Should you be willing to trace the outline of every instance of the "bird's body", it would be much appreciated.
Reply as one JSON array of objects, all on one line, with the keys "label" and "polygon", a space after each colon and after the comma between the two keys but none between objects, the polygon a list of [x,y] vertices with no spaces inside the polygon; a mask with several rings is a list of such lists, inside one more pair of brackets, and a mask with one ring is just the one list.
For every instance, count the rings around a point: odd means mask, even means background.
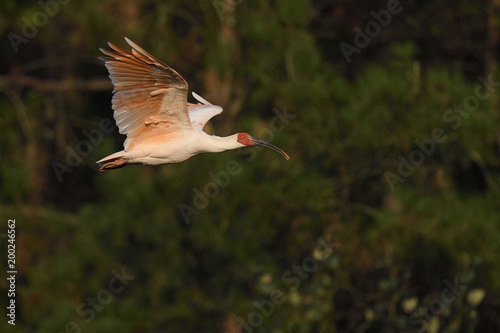
[{"label": "bird's body", "polygon": [[244,146],[236,141],[235,135],[225,138],[209,135],[202,131],[194,129],[190,131],[180,132],[173,134],[160,135],[136,144],[130,151],[123,150],[104,159],[100,162],[104,161],[109,158],[120,157],[127,159],[129,164],[135,164],[156,165],[182,162],[197,154],[209,152],[220,152],[231,149],[236,149]]},{"label": "bird's body", "polygon": [[200,153],[222,151],[255,145],[261,145],[279,152],[288,159],[288,155],[278,148],[261,140],[256,139],[245,133],[239,133],[226,137],[220,137],[204,133],[203,128],[212,117],[222,112],[222,108],[211,104],[193,92],[193,95],[201,104],[187,103],[187,84],[179,74],[169,67],[126,38],[127,42],[132,46],[132,53],[110,43],[108,44],[113,50],[101,50],[107,57],[101,57],[109,71],[111,80],[115,86],[112,103],[116,122],[121,134],[127,134],[123,150],[108,156],[97,162],[101,167],[101,171],[123,167],[128,164],[156,165],[181,162]]}]

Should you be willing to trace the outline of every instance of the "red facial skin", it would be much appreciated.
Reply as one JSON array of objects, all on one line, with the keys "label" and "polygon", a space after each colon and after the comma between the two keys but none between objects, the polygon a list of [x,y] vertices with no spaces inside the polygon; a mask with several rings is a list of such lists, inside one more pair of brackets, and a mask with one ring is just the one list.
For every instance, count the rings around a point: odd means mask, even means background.
[{"label": "red facial skin", "polygon": [[238,142],[246,146],[253,146],[254,144],[252,140],[252,137],[247,133],[238,133],[237,139],[237,143]]}]

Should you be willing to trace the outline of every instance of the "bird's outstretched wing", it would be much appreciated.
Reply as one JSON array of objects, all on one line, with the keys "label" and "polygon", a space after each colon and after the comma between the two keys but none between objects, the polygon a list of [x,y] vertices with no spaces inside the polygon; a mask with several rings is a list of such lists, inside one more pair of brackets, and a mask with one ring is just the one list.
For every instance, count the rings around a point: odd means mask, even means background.
[{"label": "bird's outstretched wing", "polygon": [[207,101],[197,94],[193,92],[193,97],[200,102],[204,104],[202,105],[198,104],[194,104],[188,103],[188,111],[192,126],[197,129],[201,131],[207,122],[213,117],[219,114],[223,111],[222,107],[212,104]]},{"label": "bird's outstretched wing", "polygon": [[154,57],[129,39],[125,38],[126,42],[133,48],[130,52],[111,43],[108,43],[112,50],[99,49],[107,56],[100,58],[108,69],[111,80],[114,85],[112,104],[114,111],[114,117],[120,133],[128,135],[124,145],[125,150],[129,150],[132,145],[146,138],[162,133],[178,131],[187,127],[191,127],[191,123],[187,109],[187,96],[188,86],[185,80],[174,70]]}]

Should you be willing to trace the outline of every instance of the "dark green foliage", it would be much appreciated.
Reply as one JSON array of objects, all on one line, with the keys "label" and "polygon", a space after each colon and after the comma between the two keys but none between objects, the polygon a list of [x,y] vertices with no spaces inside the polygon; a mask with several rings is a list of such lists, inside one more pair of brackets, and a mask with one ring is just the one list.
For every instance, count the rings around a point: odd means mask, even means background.
[{"label": "dark green foliage", "polygon": [[[387,9],[387,2],[333,1],[144,1],[126,2],[110,0],[60,3],[59,12],[15,53],[5,37],[0,54],[1,80],[0,165],[0,246],[6,250],[6,220],[16,218],[17,309],[16,332],[159,332],[236,332],[255,325],[254,332],[413,332],[424,326],[431,332],[492,332],[499,327],[499,222],[500,176],[498,72],[493,50],[496,46],[498,5],[447,1],[401,2],[405,9],[348,64],[338,46],[343,42],[353,44],[355,26],[362,28],[372,19],[369,11]],[[68,150],[75,151],[85,137],[84,130],[98,129],[102,118],[112,118],[110,85],[104,65],[95,58],[108,40],[123,47],[125,35],[183,74],[192,89],[226,111],[211,121],[207,131],[221,135],[245,131],[281,147],[292,157],[288,163],[272,152],[255,148],[197,156],[181,164],[156,167],[134,166],[99,174],[95,161],[119,149],[124,139],[115,129],[68,168]],[[9,32],[22,33],[24,17],[30,19],[41,10],[37,3],[3,1],[0,28],[6,37]],[[401,160],[410,161],[441,128],[443,141],[433,143],[416,167],[401,176]],[[442,298],[450,284],[466,285],[450,302]],[[214,181],[232,165],[237,169],[221,187]],[[124,270],[131,277],[119,292],[116,275]],[[7,281],[2,278],[0,291],[2,306],[7,304]],[[472,111],[460,114],[455,104],[465,109],[475,97],[479,101]],[[66,165],[70,172],[54,172],[54,161]],[[186,220],[179,205],[192,207]],[[321,245],[329,240],[335,243],[330,250]],[[494,83],[487,89],[482,85],[489,77]],[[11,329],[3,318],[0,331]],[[20,78],[41,79],[42,85]],[[443,305],[439,315],[432,307]],[[93,309],[88,298],[98,301]]]}]

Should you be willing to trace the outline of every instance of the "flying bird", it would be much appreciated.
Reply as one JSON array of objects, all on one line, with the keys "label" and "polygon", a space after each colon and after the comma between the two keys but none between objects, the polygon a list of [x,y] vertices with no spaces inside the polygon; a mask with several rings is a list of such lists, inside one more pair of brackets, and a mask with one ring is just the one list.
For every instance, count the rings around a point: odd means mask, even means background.
[{"label": "flying bird", "polygon": [[210,135],[203,131],[205,124],[213,117],[221,113],[223,109],[208,102],[200,96],[193,92],[193,96],[199,103],[195,104],[187,102],[188,84],[176,71],[154,57],[129,39],[124,38],[132,48],[131,52],[108,42],[110,49],[100,49],[106,56],[100,58],[105,64],[114,87],[112,101],[114,116],[120,134],[126,134],[124,149],[98,161],[101,171],[119,168],[132,164],[157,165],[182,162],[199,153],[218,152],[250,146],[262,146],[274,150],[289,160],[289,156],[282,150],[271,144],[253,137],[247,133],[239,133],[226,137]]}]

